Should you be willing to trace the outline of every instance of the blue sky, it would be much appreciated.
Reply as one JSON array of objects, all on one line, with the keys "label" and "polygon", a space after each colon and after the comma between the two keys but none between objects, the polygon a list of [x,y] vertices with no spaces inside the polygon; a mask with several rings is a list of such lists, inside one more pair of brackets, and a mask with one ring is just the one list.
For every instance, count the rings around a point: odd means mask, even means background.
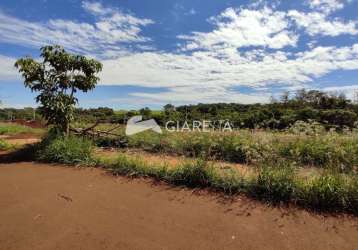
[{"label": "blue sky", "polygon": [[178,105],[195,103],[232,102],[247,103],[268,102],[271,95],[277,96],[284,91],[294,91],[302,87],[333,92],[343,92],[351,99],[358,88],[358,0],[253,1],[205,0],[127,0],[105,1],[45,0],[41,1],[31,0],[1,0],[0,5],[0,87],[0,98],[6,106],[22,107],[35,105],[34,98],[35,94],[24,88],[20,76],[13,67],[15,59],[27,55],[39,58],[39,47],[48,44],[61,44],[70,52],[82,54],[100,60],[104,66],[100,81],[95,91],[79,95],[79,106],[84,107],[108,106],[117,109],[135,109],[147,106],[157,110],[167,103]]}]

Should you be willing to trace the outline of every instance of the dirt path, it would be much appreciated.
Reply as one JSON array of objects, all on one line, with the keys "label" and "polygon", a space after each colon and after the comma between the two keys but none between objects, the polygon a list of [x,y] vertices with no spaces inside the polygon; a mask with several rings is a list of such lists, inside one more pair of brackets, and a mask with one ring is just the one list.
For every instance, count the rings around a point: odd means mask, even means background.
[{"label": "dirt path", "polygon": [[337,218],[312,215],[305,211],[289,211],[277,208],[270,208],[258,203],[242,198],[230,203],[214,195],[196,194],[190,190],[169,187],[165,185],[155,185],[147,180],[130,180],[126,178],[112,176],[99,169],[79,169],[30,163],[20,163],[16,164],[0,164],[0,249],[211,249],[356,249],[358,242],[358,218]]},{"label": "dirt path", "polygon": [[0,135],[0,139],[2,139],[11,144],[17,146],[22,146],[36,143],[41,141],[41,135],[37,135],[30,133],[18,133],[20,134],[12,135]]}]

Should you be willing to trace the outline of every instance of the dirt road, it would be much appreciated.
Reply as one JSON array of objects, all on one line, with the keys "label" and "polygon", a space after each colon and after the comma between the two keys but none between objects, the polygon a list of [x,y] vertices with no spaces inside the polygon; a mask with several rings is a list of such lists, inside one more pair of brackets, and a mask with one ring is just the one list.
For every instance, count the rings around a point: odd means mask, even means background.
[{"label": "dirt road", "polygon": [[29,163],[19,163],[15,164],[0,164],[0,249],[211,249],[358,249],[358,220],[354,218],[337,218],[314,215],[302,210],[296,211],[267,207],[260,203],[242,198],[231,203],[213,195],[194,193],[190,190],[169,187],[165,185],[155,185],[147,180],[131,180],[127,178],[110,176],[100,169],[80,169]]}]

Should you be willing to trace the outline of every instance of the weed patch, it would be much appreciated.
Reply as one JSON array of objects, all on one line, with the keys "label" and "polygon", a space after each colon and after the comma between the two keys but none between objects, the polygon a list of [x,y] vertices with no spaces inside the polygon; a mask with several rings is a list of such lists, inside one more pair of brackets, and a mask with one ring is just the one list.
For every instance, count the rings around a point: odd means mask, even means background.
[{"label": "weed patch", "polygon": [[50,136],[44,139],[40,146],[40,148],[37,153],[37,159],[41,161],[52,162],[56,162],[66,164],[74,164],[91,165],[95,164],[94,158],[92,156],[93,147],[91,141],[83,138],[71,136],[67,137],[62,136],[54,137]]}]

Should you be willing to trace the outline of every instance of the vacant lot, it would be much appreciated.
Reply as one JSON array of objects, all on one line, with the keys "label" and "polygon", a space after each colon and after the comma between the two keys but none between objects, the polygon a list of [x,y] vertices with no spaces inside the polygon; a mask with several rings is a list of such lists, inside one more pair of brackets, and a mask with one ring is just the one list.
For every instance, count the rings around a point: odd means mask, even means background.
[{"label": "vacant lot", "polygon": [[[230,160],[217,153],[222,148],[232,149],[229,154],[236,155],[242,149],[246,150],[244,156],[252,156],[252,149],[264,151],[258,143],[265,137],[264,143],[294,146],[302,141],[318,140],[311,151],[302,149],[306,156],[316,155],[316,145],[326,140],[322,136],[304,137],[285,134],[274,135],[261,133],[256,141],[248,134],[236,134],[232,142],[227,136],[220,144],[215,135],[186,135],[181,138],[184,144],[178,144],[180,139],[178,134],[169,135],[168,140],[157,138],[155,134],[144,134],[142,138],[131,138],[125,149],[93,148],[91,142],[74,137],[68,139],[58,138],[52,141],[42,150],[42,159],[65,164],[59,165],[20,161],[18,157],[9,158],[3,157],[25,145],[40,141],[41,133],[19,129],[15,126],[3,133],[2,139],[6,144],[0,155],[0,160],[10,159],[19,163],[0,164],[0,249],[264,249],[355,249],[358,243],[358,217],[345,215],[341,210],[340,215],[316,214],[294,206],[269,206],[263,201],[252,200],[241,194],[259,191],[271,200],[285,200],[285,191],[294,194],[299,186],[287,189],[291,184],[299,185],[279,175],[263,175],[266,179],[259,179],[256,175],[259,166],[255,162]],[[350,168],[335,174],[353,176],[356,162],[355,149],[356,136],[335,135],[330,143],[344,146],[342,155],[352,155]],[[338,192],[348,195],[348,201],[354,201],[354,192],[331,188],[331,182],[340,188],[342,184],[328,178],[328,183],[320,183],[324,189],[317,189],[317,197],[322,201],[335,201],[341,197]],[[207,153],[206,162],[221,173],[231,173],[230,168],[242,175],[210,176],[207,167],[196,165],[196,150]],[[306,166],[296,165],[298,176],[314,178],[328,166],[311,164]],[[134,176],[151,176],[155,179],[134,179],[126,177],[113,177],[113,173]],[[242,185],[248,182],[239,176],[255,176],[251,183],[252,187]],[[104,168],[77,168],[66,165],[98,166],[97,160]],[[216,186],[220,190],[229,192],[212,193]],[[327,152],[317,149],[318,156]],[[113,139],[107,139],[101,143],[109,143]],[[209,145],[217,145],[213,152]],[[270,162],[265,157],[259,161]],[[167,145],[172,151],[165,151]],[[157,180],[164,180],[172,186]],[[279,137],[275,142],[273,137]]]}]

